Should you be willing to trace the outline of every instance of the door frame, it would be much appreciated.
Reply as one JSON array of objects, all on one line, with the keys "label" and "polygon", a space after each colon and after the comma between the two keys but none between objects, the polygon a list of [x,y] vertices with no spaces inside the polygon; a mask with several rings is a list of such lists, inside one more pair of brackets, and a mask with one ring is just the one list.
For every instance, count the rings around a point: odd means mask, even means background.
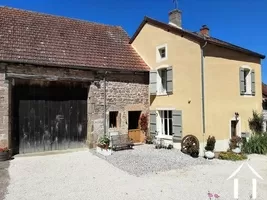
[{"label": "door frame", "polygon": [[234,117],[232,117],[229,121],[229,136],[230,140],[232,136],[231,137],[232,133],[231,135],[231,121],[237,121],[235,120],[239,121],[237,123],[237,127],[236,125],[237,129],[237,132],[236,130],[237,136],[241,137],[241,117],[238,117],[237,119]]}]

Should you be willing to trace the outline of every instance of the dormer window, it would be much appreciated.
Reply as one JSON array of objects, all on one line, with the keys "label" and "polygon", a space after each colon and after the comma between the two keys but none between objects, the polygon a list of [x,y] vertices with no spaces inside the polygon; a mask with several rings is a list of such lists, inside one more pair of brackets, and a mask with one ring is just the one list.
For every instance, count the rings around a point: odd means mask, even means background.
[{"label": "dormer window", "polygon": [[163,44],[165,45],[157,46],[156,51],[156,58],[157,62],[160,62],[166,60],[168,55],[167,54],[167,44]]}]

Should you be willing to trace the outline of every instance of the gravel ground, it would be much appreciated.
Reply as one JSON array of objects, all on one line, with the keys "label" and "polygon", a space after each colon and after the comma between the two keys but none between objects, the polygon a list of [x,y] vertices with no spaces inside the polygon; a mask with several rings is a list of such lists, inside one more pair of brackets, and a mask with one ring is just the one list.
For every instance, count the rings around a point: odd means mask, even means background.
[{"label": "gravel ground", "polygon": [[105,157],[95,152],[92,152],[97,156],[106,160],[113,165],[133,175],[139,176],[147,174],[170,170],[175,169],[180,169],[184,167],[199,165],[208,164],[208,165],[213,163],[207,160],[202,157],[197,158],[193,158],[187,155],[183,154],[180,150],[174,149],[169,150],[167,149],[155,149],[153,145],[141,145],[139,146],[135,146],[133,150],[129,150],[117,151],[110,156]]},{"label": "gravel ground", "polygon": [[0,200],[3,200],[7,189],[7,187],[9,183],[9,172],[8,174],[9,161],[4,161],[6,162],[1,161],[3,162],[0,162]]},{"label": "gravel ground", "polygon": [[[204,165],[184,166],[181,168],[168,171],[148,174],[138,177],[130,174],[114,166],[108,162],[94,155],[88,151],[89,150],[63,154],[27,157],[17,157],[11,161],[8,170],[10,178],[8,189],[5,200],[45,200],[49,199],[56,200],[117,200],[152,200],[156,199],[171,200],[208,200],[207,195],[208,191],[216,193],[222,197],[218,200],[228,200],[233,199],[233,180],[225,180],[233,171],[238,168],[241,162],[234,162],[214,160],[210,161],[211,165]],[[258,195],[257,200],[267,200],[267,156],[262,156],[252,155],[248,161],[257,172],[265,179],[264,181],[258,180],[258,185],[257,189]],[[248,200],[251,193],[251,173],[248,168],[243,168],[238,177],[240,183],[239,192],[241,200]],[[171,155],[171,152],[165,154],[160,151],[157,153],[165,157]],[[154,155],[150,161],[157,165]],[[191,162],[204,162],[200,158]],[[133,154],[141,149],[137,148],[130,153]],[[137,165],[132,166],[134,169]],[[148,149],[148,157],[150,150]],[[141,166],[138,167],[141,171]],[[143,159],[139,157],[135,158]]]}]

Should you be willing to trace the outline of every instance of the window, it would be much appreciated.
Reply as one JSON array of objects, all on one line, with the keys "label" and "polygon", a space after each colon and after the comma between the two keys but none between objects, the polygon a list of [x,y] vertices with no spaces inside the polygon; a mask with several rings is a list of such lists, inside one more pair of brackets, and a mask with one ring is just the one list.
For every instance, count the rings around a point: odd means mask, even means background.
[{"label": "window", "polygon": [[157,62],[159,62],[163,61],[167,59],[167,44],[165,44],[163,45],[157,46],[156,51],[156,58]]},{"label": "window", "polygon": [[109,128],[114,128],[118,127],[118,111],[113,111],[109,113]]},{"label": "window", "polygon": [[245,95],[254,96],[255,94],[255,73],[254,69],[250,69],[250,67],[246,66],[245,67],[241,67],[239,72],[240,76],[240,93],[241,95]]},{"label": "window", "polygon": [[244,71],[244,90],[246,94],[251,94],[251,78],[250,69],[245,68]]},{"label": "window", "polygon": [[161,59],[162,59],[166,57],[166,50],[164,46],[163,48],[161,48],[160,47],[159,52]]},{"label": "window", "polygon": [[163,111],[159,111],[160,121],[160,133],[164,136],[171,136],[173,135],[173,131],[172,128],[173,130],[172,117],[172,111],[161,110]]},{"label": "window", "polygon": [[157,91],[158,94],[166,94],[167,92],[167,72],[166,68],[162,68],[164,69],[159,69],[158,72]]}]

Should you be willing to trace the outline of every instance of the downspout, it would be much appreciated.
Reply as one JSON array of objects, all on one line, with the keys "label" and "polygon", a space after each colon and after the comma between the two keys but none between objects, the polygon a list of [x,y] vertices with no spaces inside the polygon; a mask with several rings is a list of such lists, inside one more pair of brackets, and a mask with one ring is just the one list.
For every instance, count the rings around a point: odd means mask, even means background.
[{"label": "downspout", "polygon": [[105,71],[104,77],[103,81],[104,79],[104,135],[106,136],[107,129],[106,124],[107,126],[106,119],[106,77],[107,71]]},{"label": "downspout", "polygon": [[205,43],[202,47],[201,45],[201,84],[202,96],[201,101],[202,99],[202,125],[203,141],[203,152],[204,152],[205,134],[206,131],[205,126],[205,122],[206,124],[205,119],[205,95],[204,78],[204,48],[206,47],[207,43],[207,42],[205,39]]}]

